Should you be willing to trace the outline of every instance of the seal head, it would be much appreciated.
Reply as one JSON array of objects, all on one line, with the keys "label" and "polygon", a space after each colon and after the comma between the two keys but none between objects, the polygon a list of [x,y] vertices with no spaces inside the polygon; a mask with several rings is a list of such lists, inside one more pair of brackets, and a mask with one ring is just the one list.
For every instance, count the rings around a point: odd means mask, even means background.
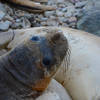
[{"label": "seal head", "polygon": [[52,29],[54,30],[46,30],[44,31],[48,34],[37,34],[33,35],[29,38],[27,39],[16,47],[7,55],[9,65],[4,67],[19,83],[24,85],[35,91],[40,92],[44,91],[47,87],[51,79],[56,72],[63,60],[68,50],[68,44],[67,39],[66,39],[61,31],[56,29]]}]

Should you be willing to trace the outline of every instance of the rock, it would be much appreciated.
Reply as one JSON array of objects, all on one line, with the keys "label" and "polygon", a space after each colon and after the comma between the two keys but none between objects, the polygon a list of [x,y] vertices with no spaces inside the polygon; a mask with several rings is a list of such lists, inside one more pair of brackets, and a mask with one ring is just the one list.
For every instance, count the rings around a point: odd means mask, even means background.
[{"label": "rock", "polygon": [[48,24],[45,22],[41,22],[41,25],[46,26]]},{"label": "rock", "polygon": [[70,96],[68,94],[61,84],[60,84],[55,80],[53,78],[45,92],[38,98],[35,100],[71,100]]},{"label": "rock", "polygon": [[65,1],[66,0],[57,0],[58,3],[61,3]]},{"label": "rock", "polygon": [[77,22],[77,18],[75,17],[71,17],[68,19],[68,23]]},{"label": "rock", "polygon": [[31,23],[30,22],[27,18],[23,18],[22,20],[22,24],[23,28],[27,28],[31,27]]},{"label": "rock", "polygon": [[13,31],[8,31],[6,32],[0,32],[0,49],[6,48],[8,47],[4,47],[13,39],[14,36]]},{"label": "rock", "polygon": [[88,15],[87,13],[83,15],[80,19],[77,24],[77,28],[81,30],[83,30],[90,33],[100,36],[100,10],[98,10],[94,11],[88,12]]},{"label": "rock", "polygon": [[55,11],[47,11],[43,14],[47,17],[48,17],[55,14]]},{"label": "rock", "polygon": [[42,16],[41,21],[47,21],[48,19],[49,18],[43,17]]},{"label": "rock", "polygon": [[82,8],[84,4],[85,6],[85,1],[81,0],[73,0],[75,3],[70,2],[71,0],[48,0],[48,2],[44,4],[48,5],[53,6],[58,9],[51,11],[46,11],[43,13],[30,13],[26,11],[14,8],[12,8],[8,5],[0,3],[0,18],[1,22],[3,22],[2,26],[3,25],[5,25],[5,21],[9,21],[11,22],[10,26],[8,22],[8,27],[5,27],[9,29],[1,29],[4,30],[4,31],[10,29],[8,28],[13,29],[19,29],[33,27],[40,27],[41,25],[44,26],[59,26],[63,25],[66,26],[71,23],[66,23],[69,18],[72,17],[76,17],[80,15],[80,11]]},{"label": "rock", "polygon": [[4,6],[4,4],[0,3],[0,11],[6,12],[7,11]]},{"label": "rock", "polygon": [[81,8],[85,6],[87,2],[88,1],[84,1],[80,2],[77,2],[75,5],[76,8]]},{"label": "rock", "polygon": [[4,49],[3,49],[1,50],[0,51],[0,56],[1,56],[6,53],[8,52]]},{"label": "rock", "polygon": [[2,20],[2,19],[5,15],[5,13],[4,12],[0,10],[0,20]]},{"label": "rock", "polygon": [[9,21],[12,22],[13,22],[14,19],[12,19],[14,18],[8,15],[6,15],[4,19]]},{"label": "rock", "polygon": [[63,12],[67,12],[67,7],[65,7],[63,8],[62,9]]},{"label": "rock", "polygon": [[57,10],[56,13],[56,15],[61,17],[64,16],[64,13],[60,11]]},{"label": "rock", "polygon": [[81,15],[79,18],[79,20],[77,24],[77,28],[81,30],[83,30],[90,33],[100,36],[100,0],[89,0],[86,6],[85,6]]},{"label": "rock", "polygon": [[63,23],[68,21],[68,19],[64,17],[58,17],[59,23]]},{"label": "rock", "polygon": [[0,22],[0,31],[4,31],[8,30],[8,29],[11,24],[11,22],[9,21],[2,22],[4,21]]},{"label": "rock", "polygon": [[67,8],[67,12],[63,15],[66,17],[70,17],[74,14],[75,10],[75,7],[73,6],[68,6]]},{"label": "rock", "polygon": [[58,21],[50,19],[47,20],[47,25],[50,26],[58,26],[59,22],[58,24]]},{"label": "rock", "polygon": [[88,0],[88,1],[85,7],[83,8],[87,11],[90,10],[92,8],[100,8],[100,0]]},{"label": "rock", "polygon": [[50,16],[50,19],[55,20],[58,18],[55,16]]}]

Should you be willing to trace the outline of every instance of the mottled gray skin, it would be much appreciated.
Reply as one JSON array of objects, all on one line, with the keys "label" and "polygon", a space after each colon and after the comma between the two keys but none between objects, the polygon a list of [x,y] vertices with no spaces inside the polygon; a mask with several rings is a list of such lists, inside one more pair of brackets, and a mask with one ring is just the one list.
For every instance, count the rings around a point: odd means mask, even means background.
[{"label": "mottled gray skin", "polygon": [[[62,34],[56,33],[50,37],[49,36],[49,40],[45,37],[38,36],[34,37],[34,36],[30,39],[26,40],[26,42],[22,43],[16,47],[11,51],[7,54],[1,57],[0,60],[0,100],[33,100],[38,96],[42,93],[41,92],[33,90],[32,91],[32,86],[34,86],[35,85],[37,81],[42,79],[46,76],[45,69],[50,75],[51,73],[53,74],[56,72],[55,67],[57,70],[58,65],[60,65],[65,55],[68,50],[68,44],[66,39]],[[37,65],[37,63],[41,65],[41,67],[40,69]],[[51,76],[52,78],[52,75]]]}]

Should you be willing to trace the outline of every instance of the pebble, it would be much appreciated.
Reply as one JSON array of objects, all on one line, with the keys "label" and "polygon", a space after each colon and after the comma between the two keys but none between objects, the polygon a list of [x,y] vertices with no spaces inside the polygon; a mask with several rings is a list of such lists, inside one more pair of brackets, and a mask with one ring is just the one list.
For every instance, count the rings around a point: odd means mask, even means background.
[{"label": "pebble", "polygon": [[77,22],[77,18],[75,17],[70,17],[68,20],[69,23]]},{"label": "pebble", "polygon": [[4,31],[8,30],[10,25],[11,25],[11,22],[9,21],[2,22],[4,21],[0,22],[0,31]]},{"label": "pebble", "polygon": [[62,12],[67,12],[67,7],[63,7],[65,8],[62,8]]},{"label": "pebble", "polygon": [[6,53],[8,52],[4,49],[3,49],[1,50],[0,51],[0,56],[1,56]]},{"label": "pebble", "polygon": [[55,11],[47,11],[43,14],[47,17],[48,17],[55,14]]},{"label": "pebble", "polygon": [[[1,25],[0,26],[0,30],[5,31],[9,29],[9,28],[12,29],[19,29],[32,27],[49,26],[67,26],[71,27],[71,25],[73,26],[74,24],[73,25],[71,24],[70,23],[75,23],[73,22],[77,23],[77,16],[81,15],[80,14],[80,9],[81,11],[82,7],[86,5],[86,0],[85,1],[83,0],[48,0],[48,3],[45,3],[51,6],[55,6],[57,9],[54,11],[46,11],[43,13],[30,13],[26,11],[21,10],[14,8],[12,8],[8,5],[0,3],[0,18],[1,22],[0,20]],[[74,1],[74,3],[71,2]]]},{"label": "pebble", "polygon": [[76,8],[80,8],[85,6],[87,2],[85,1],[81,1],[83,2],[77,2],[75,5]]},{"label": "pebble", "polygon": [[0,10],[0,20],[2,20],[2,19],[5,15],[5,13],[4,12]]},{"label": "pebble", "polygon": [[64,16],[64,13],[60,11],[57,10],[56,13],[56,15],[61,17]]},{"label": "pebble", "polygon": [[74,12],[75,14],[75,7],[73,6],[68,6],[67,9],[67,11],[64,16],[66,17],[70,17],[73,16]]}]

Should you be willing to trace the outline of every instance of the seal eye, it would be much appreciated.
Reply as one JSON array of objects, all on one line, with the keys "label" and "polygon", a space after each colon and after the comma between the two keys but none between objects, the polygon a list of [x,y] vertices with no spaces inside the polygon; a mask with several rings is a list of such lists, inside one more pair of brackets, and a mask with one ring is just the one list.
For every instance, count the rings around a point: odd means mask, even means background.
[{"label": "seal eye", "polygon": [[30,39],[33,41],[39,41],[41,39],[37,36],[34,36]]},{"label": "seal eye", "polygon": [[44,58],[42,62],[44,64],[42,65],[49,66],[51,64],[51,60],[48,58]]}]

